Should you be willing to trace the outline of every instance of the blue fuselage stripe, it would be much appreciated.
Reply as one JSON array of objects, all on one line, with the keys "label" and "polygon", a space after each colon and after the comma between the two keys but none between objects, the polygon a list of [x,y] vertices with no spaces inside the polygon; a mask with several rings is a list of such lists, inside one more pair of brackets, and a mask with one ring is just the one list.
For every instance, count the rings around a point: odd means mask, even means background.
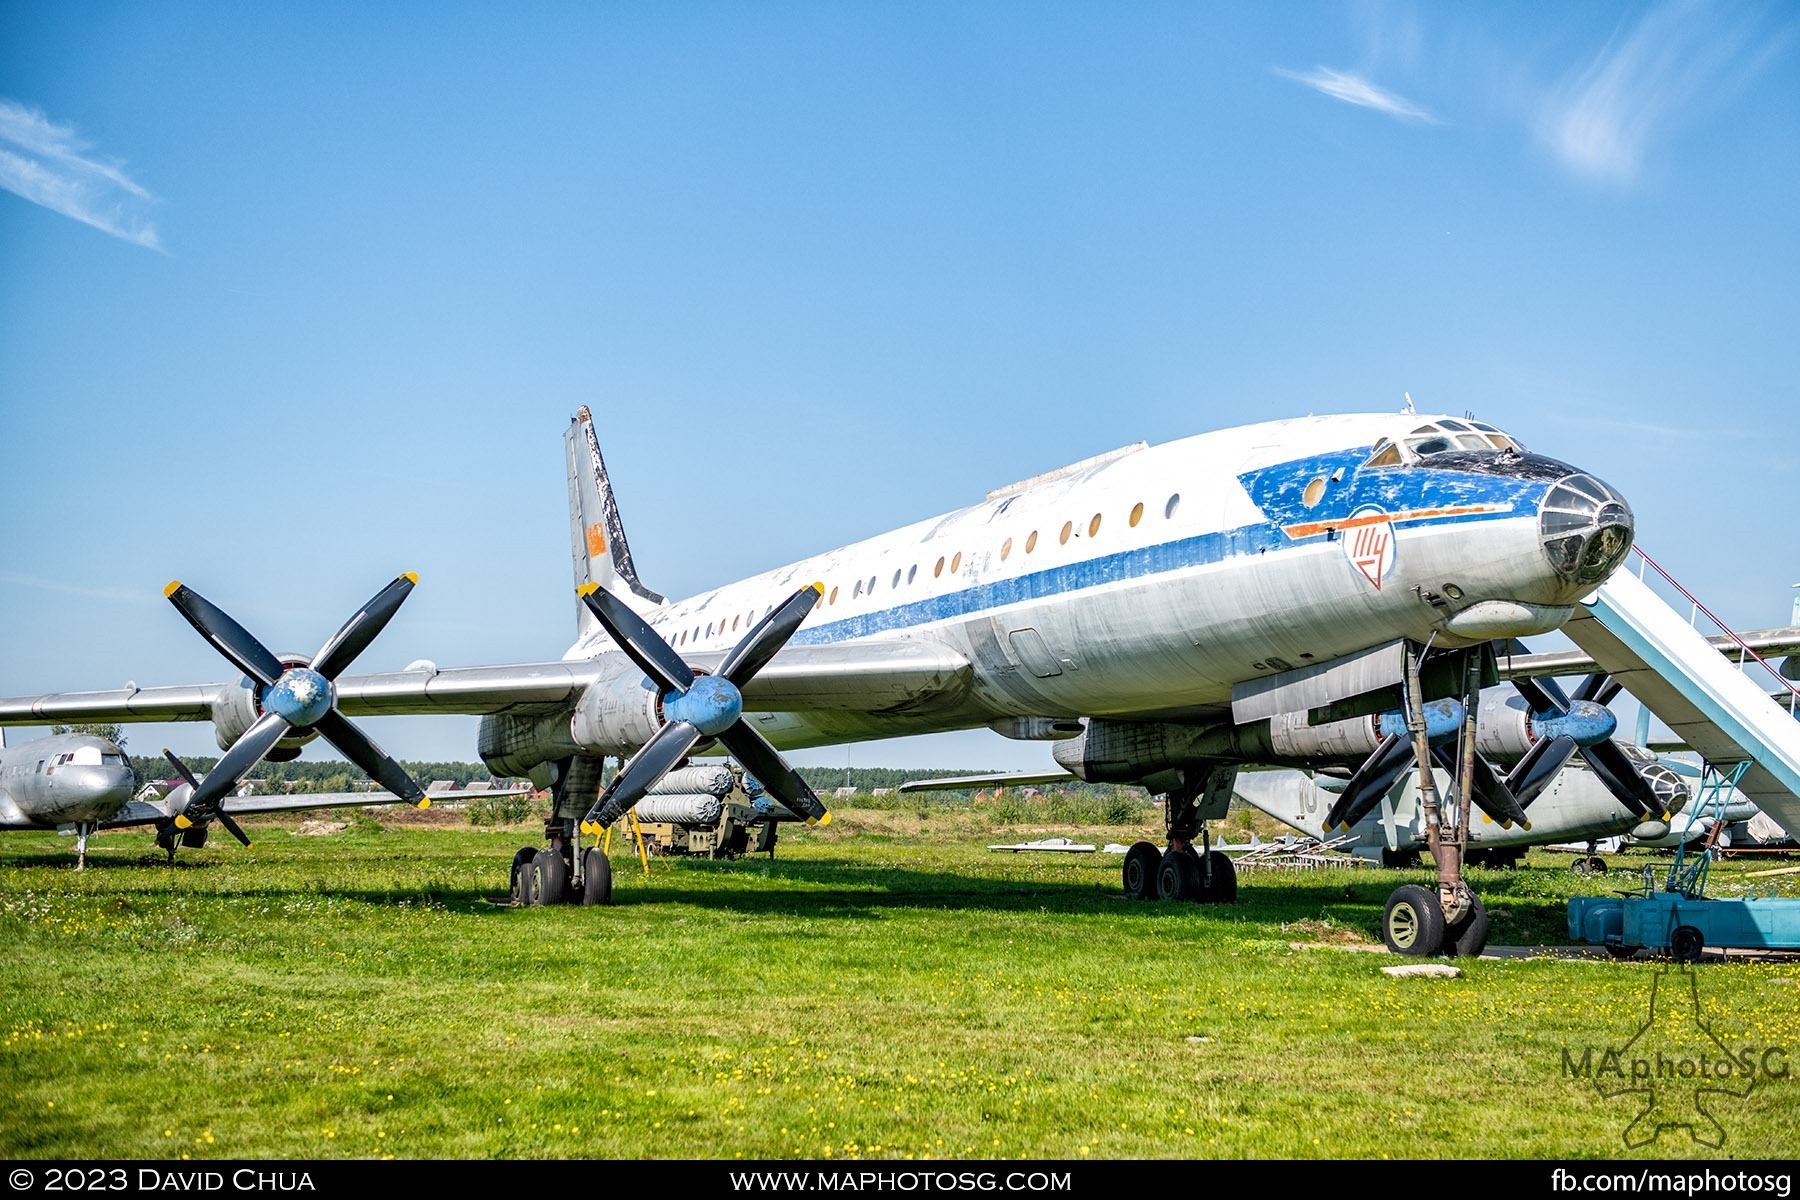
[{"label": "blue fuselage stripe", "polygon": [[[790,644],[809,645],[837,643],[897,630],[954,620],[1019,603],[1061,596],[1090,588],[1210,565],[1232,558],[1279,551],[1329,540],[1330,534],[1292,540],[1273,524],[1264,522],[1111,554],[973,586],[961,590],[804,629],[795,635]],[[1505,511],[1460,514],[1398,524],[1404,526],[1463,524],[1514,517],[1519,513],[1508,503]]]}]

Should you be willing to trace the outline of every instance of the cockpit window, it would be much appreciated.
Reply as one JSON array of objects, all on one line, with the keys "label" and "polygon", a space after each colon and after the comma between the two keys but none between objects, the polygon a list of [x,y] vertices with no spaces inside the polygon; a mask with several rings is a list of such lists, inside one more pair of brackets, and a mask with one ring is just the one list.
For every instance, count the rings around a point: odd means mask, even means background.
[{"label": "cockpit window", "polygon": [[1445,419],[1414,429],[1403,441],[1406,451],[1419,458],[1452,451],[1497,451],[1519,453],[1525,449],[1519,442],[1492,426],[1480,422]]},{"label": "cockpit window", "polygon": [[1391,467],[1403,465],[1403,460],[1399,449],[1396,444],[1386,439],[1383,439],[1377,443],[1371,456],[1363,465],[1369,467]]}]

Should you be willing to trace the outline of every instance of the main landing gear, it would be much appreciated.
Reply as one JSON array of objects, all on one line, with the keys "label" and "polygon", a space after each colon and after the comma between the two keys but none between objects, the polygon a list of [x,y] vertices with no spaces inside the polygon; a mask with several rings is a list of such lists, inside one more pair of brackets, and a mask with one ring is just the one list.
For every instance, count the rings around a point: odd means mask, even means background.
[{"label": "main landing gear", "polygon": [[[1168,849],[1161,851],[1150,841],[1138,841],[1127,851],[1123,868],[1124,893],[1131,899],[1184,900],[1207,904],[1236,902],[1237,886],[1235,866],[1224,852],[1211,850],[1206,819],[1224,815],[1236,769],[1228,766],[1204,773],[1183,771],[1178,785],[1165,794]],[[1201,842],[1198,850],[1193,843],[1197,832]]]},{"label": "main landing gear", "polygon": [[548,845],[522,848],[513,857],[509,883],[509,901],[516,906],[575,904],[587,906],[611,904],[612,880],[610,861],[599,847],[580,848],[577,829],[580,820],[599,792],[603,760],[576,756],[559,764],[552,790],[554,805],[544,830]]},{"label": "main landing gear", "polygon": [[1382,919],[1383,940],[1393,953],[1416,957],[1441,955],[1478,957],[1488,943],[1489,923],[1485,908],[1462,876],[1467,855],[1469,815],[1475,801],[1474,756],[1476,752],[1476,726],[1484,660],[1479,650],[1464,653],[1464,721],[1456,764],[1459,768],[1449,796],[1440,798],[1426,727],[1419,676],[1420,656],[1408,645],[1406,663],[1406,704],[1408,732],[1413,739],[1421,805],[1425,814],[1429,849],[1436,867],[1437,883],[1435,890],[1411,883],[1397,888],[1388,899]]}]

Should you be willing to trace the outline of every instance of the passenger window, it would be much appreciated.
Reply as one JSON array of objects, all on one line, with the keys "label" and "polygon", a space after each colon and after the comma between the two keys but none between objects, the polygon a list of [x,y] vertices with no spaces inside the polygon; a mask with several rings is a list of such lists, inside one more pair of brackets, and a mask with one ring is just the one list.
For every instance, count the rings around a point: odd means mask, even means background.
[{"label": "passenger window", "polygon": [[1070,538],[1073,530],[1073,526],[1072,522],[1065,522],[1060,534],[1059,539],[1060,544],[1066,544]]},{"label": "passenger window", "polygon": [[891,586],[896,589],[899,587],[902,573],[900,569],[896,569],[893,576]]},{"label": "passenger window", "polygon": [[1025,545],[1025,552],[1028,554],[1034,551],[1038,537],[1038,533],[1034,530],[1028,536]]},{"label": "passenger window", "polygon": [[913,582],[917,571],[917,564],[914,564],[908,568],[906,579],[909,585]]},{"label": "passenger window", "polygon": [[1165,519],[1172,519],[1179,506],[1181,498],[1179,493],[1170,496],[1165,506]]},{"label": "passenger window", "polygon": [[1007,538],[1003,543],[1000,556],[1002,561],[1007,561],[1014,542],[1011,538]]},{"label": "passenger window", "polygon": [[853,598],[859,597],[862,593],[862,582],[859,578],[853,585]]},{"label": "passenger window", "polygon": [[954,555],[950,566],[950,570],[953,575],[957,573],[960,566],[961,556],[960,551]]},{"label": "passenger window", "polygon": [[936,564],[933,572],[934,578],[941,576],[945,564],[945,560],[941,555]]},{"label": "passenger window", "polygon": [[1142,517],[1144,510],[1144,506],[1142,502],[1138,502],[1134,506],[1130,513],[1128,523],[1130,527],[1135,528],[1139,523]]},{"label": "passenger window", "polygon": [[876,586],[876,577],[872,576],[868,582],[867,586],[867,590],[871,596]]},{"label": "passenger window", "polygon": [[1091,518],[1088,527],[1088,536],[1091,538],[1096,536],[1101,526],[1102,519],[1101,514],[1097,513]]},{"label": "passenger window", "polygon": [[839,590],[837,586],[833,586],[828,599],[828,605],[834,605],[838,596],[838,592]]}]

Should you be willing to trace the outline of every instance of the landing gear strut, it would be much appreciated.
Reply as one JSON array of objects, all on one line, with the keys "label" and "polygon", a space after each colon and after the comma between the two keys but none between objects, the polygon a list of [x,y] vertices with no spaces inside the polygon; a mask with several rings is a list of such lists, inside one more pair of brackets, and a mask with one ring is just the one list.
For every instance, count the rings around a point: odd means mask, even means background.
[{"label": "landing gear strut", "polygon": [[1425,815],[1428,844],[1437,872],[1436,891],[1412,884],[1399,887],[1389,898],[1382,921],[1383,938],[1391,951],[1408,956],[1427,957],[1442,954],[1477,957],[1485,947],[1490,929],[1485,909],[1462,875],[1467,854],[1469,817],[1474,801],[1474,762],[1483,658],[1477,650],[1464,654],[1464,721],[1450,797],[1440,797],[1427,733],[1420,677],[1420,653],[1407,646],[1405,696],[1408,732],[1413,741],[1421,806]]},{"label": "landing gear strut", "polygon": [[77,861],[76,870],[85,870],[85,857],[88,838],[97,828],[97,822],[85,821],[76,823],[75,832]]},{"label": "landing gear strut", "polygon": [[[1168,849],[1161,851],[1150,841],[1136,842],[1127,852],[1123,869],[1123,881],[1126,897],[1140,899],[1187,900],[1202,903],[1228,903],[1236,901],[1237,885],[1234,865],[1224,852],[1211,850],[1207,820],[1222,818],[1228,806],[1236,767],[1224,766],[1205,770],[1182,770],[1176,783],[1164,794]],[[1201,844],[1197,850],[1193,842],[1197,835]]]}]

